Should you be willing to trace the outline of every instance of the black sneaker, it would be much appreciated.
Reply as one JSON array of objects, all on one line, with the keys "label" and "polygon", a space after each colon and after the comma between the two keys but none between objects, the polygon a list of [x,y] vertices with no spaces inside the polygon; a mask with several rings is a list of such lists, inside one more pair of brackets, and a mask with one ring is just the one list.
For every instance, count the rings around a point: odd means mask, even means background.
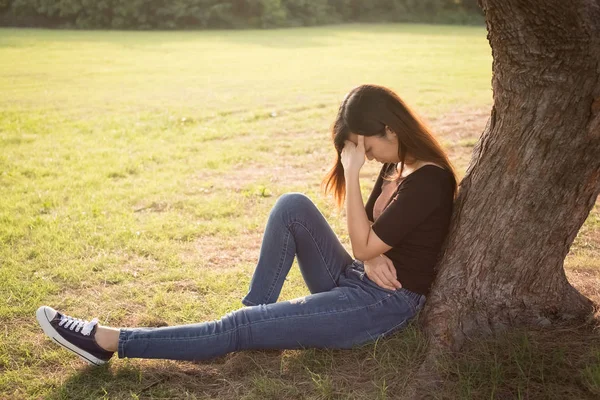
[{"label": "black sneaker", "polygon": [[97,328],[98,320],[95,318],[89,322],[62,314],[48,306],[41,306],[36,313],[37,319],[46,335],[65,348],[73,352],[89,363],[96,365],[101,365],[107,362],[111,358],[114,353],[103,349],[95,342],[95,335]]}]

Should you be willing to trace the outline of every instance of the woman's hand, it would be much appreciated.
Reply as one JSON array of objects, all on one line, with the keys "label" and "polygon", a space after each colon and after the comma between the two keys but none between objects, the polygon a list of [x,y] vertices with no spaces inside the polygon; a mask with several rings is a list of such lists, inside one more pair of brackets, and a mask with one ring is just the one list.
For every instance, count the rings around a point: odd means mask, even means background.
[{"label": "woman's hand", "polygon": [[364,164],[365,163],[365,159],[364,136],[357,135],[357,140],[358,144],[356,145],[352,142],[348,140],[345,141],[345,145],[341,153],[341,161],[343,165],[344,170],[346,174],[354,173],[358,173]]},{"label": "woman's hand", "polygon": [[401,283],[397,279],[397,275],[396,270],[391,260],[383,254],[372,259],[363,262],[366,275],[373,281],[380,286],[387,289],[394,290],[402,287]]}]

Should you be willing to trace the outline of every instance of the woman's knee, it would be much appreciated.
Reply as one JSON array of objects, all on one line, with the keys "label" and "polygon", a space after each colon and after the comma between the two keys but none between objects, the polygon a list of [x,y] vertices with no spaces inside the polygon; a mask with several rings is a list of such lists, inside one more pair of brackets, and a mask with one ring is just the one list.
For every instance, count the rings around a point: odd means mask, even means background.
[{"label": "woman's knee", "polygon": [[310,198],[304,194],[299,192],[289,192],[280,196],[273,207],[273,211],[279,212],[284,214],[287,216],[300,215],[305,216],[311,212],[318,212],[318,209]]}]

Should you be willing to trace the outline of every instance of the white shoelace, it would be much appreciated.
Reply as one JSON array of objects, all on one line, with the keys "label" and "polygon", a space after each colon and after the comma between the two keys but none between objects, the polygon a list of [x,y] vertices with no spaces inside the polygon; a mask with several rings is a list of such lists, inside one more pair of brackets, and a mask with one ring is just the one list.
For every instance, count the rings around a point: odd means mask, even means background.
[{"label": "white shoelace", "polygon": [[96,318],[92,319],[91,321],[83,320],[64,315],[61,314],[61,319],[59,322],[59,326],[80,333],[85,336],[89,336],[94,326],[98,324],[98,319]]}]

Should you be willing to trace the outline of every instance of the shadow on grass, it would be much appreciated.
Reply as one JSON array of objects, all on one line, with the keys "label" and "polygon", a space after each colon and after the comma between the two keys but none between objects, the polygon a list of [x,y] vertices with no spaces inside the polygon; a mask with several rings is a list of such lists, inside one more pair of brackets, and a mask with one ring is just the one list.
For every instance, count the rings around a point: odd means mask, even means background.
[{"label": "shadow on grass", "polygon": [[448,393],[462,399],[568,399],[600,399],[600,324],[588,326],[541,329],[534,330],[514,329],[491,338],[477,339],[466,345],[459,354],[449,357],[442,357],[439,367],[445,379],[439,393],[444,393],[443,399]]},{"label": "shadow on grass", "polygon": [[406,386],[421,360],[424,352],[424,344],[417,329],[412,325],[390,337],[349,350],[324,349],[272,350],[256,350],[236,352],[210,360],[198,362],[181,362],[161,360],[114,360],[102,367],[87,367],[72,375],[50,398],[54,399],[141,398],[166,398],[273,399],[311,399],[384,398],[386,391],[396,392]]},{"label": "shadow on grass", "polygon": [[[50,398],[54,399],[139,398],[209,398],[255,400],[272,399],[402,399],[409,385],[413,383],[426,351],[425,338],[412,324],[388,338],[350,350],[321,349],[244,351],[201,362],[181,362],[157,360],[116,360],[103,367],[86,368],[71,376]],[[598,329],[581,328],[551,329],[535,331],[515,330],[488,339],[474,339],[459,353],[447,358],[441,357],[438,367],[444,381],[429,397],[439,399],[492,399],[499,398],[560,399],[600,399],[600,336]]]}]

